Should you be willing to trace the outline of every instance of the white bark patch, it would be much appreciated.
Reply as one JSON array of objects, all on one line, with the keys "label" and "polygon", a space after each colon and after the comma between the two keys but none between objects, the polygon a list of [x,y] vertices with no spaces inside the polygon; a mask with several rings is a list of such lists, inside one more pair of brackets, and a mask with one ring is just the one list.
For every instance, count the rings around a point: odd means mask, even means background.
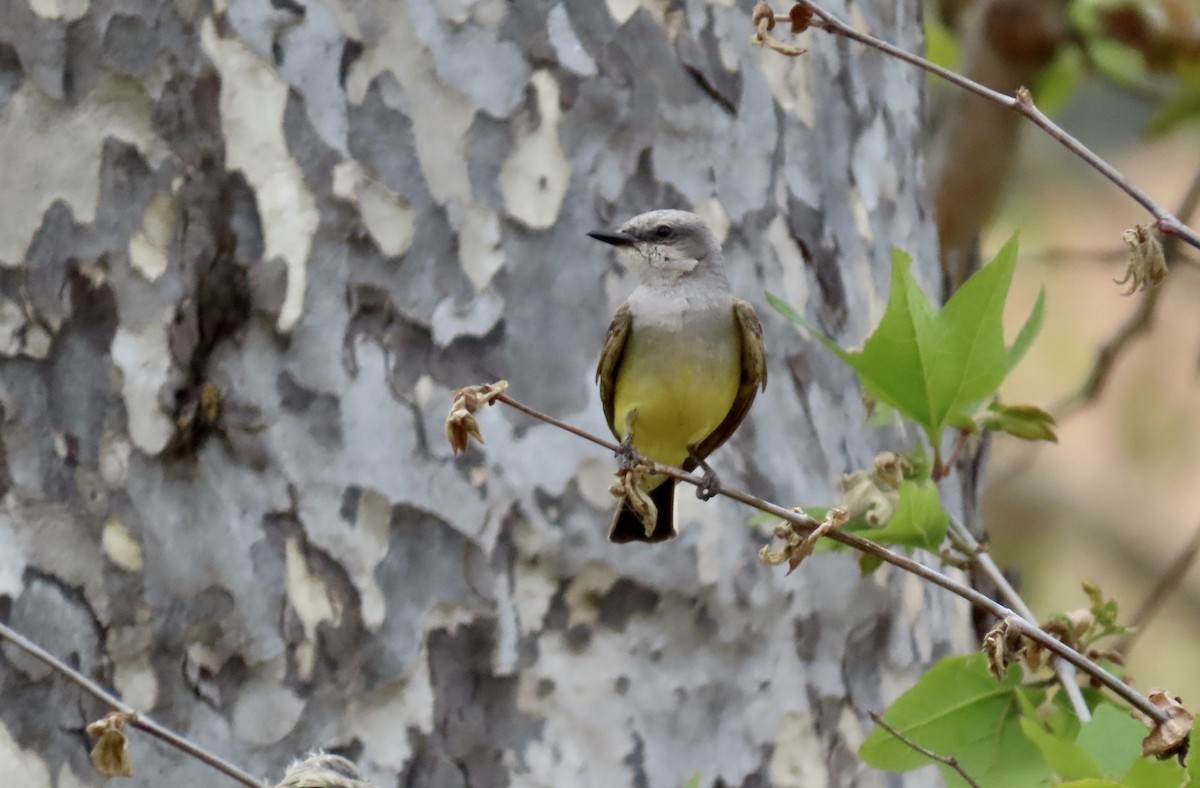
[{"label": "white bark patch", "polygon": [[357,204],[364,224],[384,254],[391,257],[403,255],[411,246],[414,235],[413,211],[410,203],[378,181],[366,175],[356,162],[346,161],[336,166],[333,173],[333,191],[338,197]]},{"label": "white bark patch", "polygon": [[506,260],[501,244],[502,239],[499,214],[484,205],[472,204],[466,210],[459,233],[459,259],[464,271],[478,293],[484,289],[498,270],[505,264]]},{"label": "white bark patch", "polygon": [[305,635],[305,641],[298,645],[296,653],[298,674],[304,682],[311,678],[316,656],[317,630],[319,624],[326,621],[336,626],[340,620],[342,611],[330,594],[324,582],[310,570],[298,538],[292,537],[287,540],[285,549],[288,598],[302,624]]},{"label": "white bark patch", "polygon": [[460,307],[452,297],[444,298],[435,308],[431,320],[432,334],[435,344],[440,347],[446,347],[457,337],[481,337],[486,335],[499,321],[503,314],[504,299],[493,290],[487,290]]},{"label": "white bark patch", "polygon": [[104,524],[101,542],[104,552],[115,565],[127,572],[140,572],[143,568],[143,553],[140,544],[127,526],[114,516],[110,516]]},{"label": "white bark patch", "polygon": [[87,12],[90,4],[89,0],[29,0],[29,5],[33,12],[44,19],[57,20],[72,22],[84,16]]},{"label": "white bark patch", "polygon": [[559,142],[558,127],[561,116],[558,84],[548,71],[538,71],[530,79],[536,92],[541,125],[530,134],[521,136],[500,171],[500,183],[503,199],[508,213],[533,229],[544,229],[550,227],[557,217],[567,191],[571,170]]},{"label": "white bark patch", "polygon": [[280,741],[295,727],[305,707],[305,702],[296,696],[288,689],[270,680],[253,681],[242,687],[233,712],[233,729],[237,739],[252,746],[267,746]]},{"label": "white bark patch", "polygon": [[51,788],[51,781],[48,767],[34,751],[21,749],[4,725],[0,723],[0,763],[4,766],[3,776],[7,785],[23,786],[21,788]]},{"label": "white bark patch", "polygon": [[16,524],[6,515],[0,521],[0,594],[14,599],[20,595],[23,589],[23,574],[29,560],[17,538]]},{"label": "white bark patch", "polygon": [[722,204],[715,198],[711,198],[696,205],[694,212],[706,221],[719,243],[723,244],[727,238],[731,223],[730,219]]},{"label": "white bark patch", "polygon": [[142,217],[142,229],[131,237],[129,244],[130,263],[149,281],[155,281],[166,271],[168,264],[168,249],[175,235],[177,215],[175,200],[168,194],[157,194],[148,201]]},{"label": "white bark patch", "polygon": [[228,167],[242,171],[255,191],[263,228],[266,258],[282,258],[288,269],[287,289],[276,325],[278,331],[288,333],[302,314],[306,285],[308,256],[319,220],[314,198],[305,185],[301,168],[288,151],[282,125],[289,89],[285,82],[240,41],[219,38],[210,19],[205,21],[201,36],[203,47],[222,76],[220,103],[222,127],[227,144]]},{"label": "white bark patch", "polygon": [[434,699],[431,684],[427,654],[422,649],[416,657],[411,672],[406,671],[407,679],[392,683],[378,690],[358,696],[351,702],[346,713],[347,724],[351,734],[363,743],[363,757],[372,764],[399,772],[403,770],[411,755],[410,729],[415,728],[428,734],[433,728]]},{"label": "white bark patch", "polygon": [[549,12],[547,19],[547,29],[550,40],[562,65],[582,76],[594,76],[597,72],[597,65],[583,46],[572,26],[565,6],[560,3]]},{"label": "white bark patch", "polygon": [[356,515],[355,544],[359,560],[355,563],[346,562],[346,566],[360,594],[361,613],[365,627],[373,631],[383,624],[386,613],[386,601],[375,575],[377,566],[387,554],[391,519],[391,504],[385,496],[371,489],[364,489],[360,497]]},{"label": "white bark patch", "polygon": [[813,128],[815,124],[815,103],[809,80],[817,77],[817,70],[810,67],[804,58],[787,58],[765,48],[757,55],[761,70],[774,97],[782,110],[807,128]]},{"label": "white bark patch", "polygon": [[781,216],[776,216],[767,228],[767,237],[779,263],[783,285],[782,298],[800,313],[804,314],[809,298],[810,290],[806,274],[807,268],[802,253],[787,228],[785,219]]},{"label": "white bark patch", "polygon": [[136,709],[152,709],[158,700],[158,682],[156,674],[147,652],[143,652],[129,661],[119,661],[114,665],[113,680],[114,686],[120,693],[121,698]]},{"label": "white bark patch", "polygon": [[792,711],[782,717],[768,769],[771,784],[780,788],[824,788],[829,785],[829,774],[825,765],[824,740],[817,735],[812,716]]},{"label": "white bark patch", "polygon": [[26,80],[0,115],[0,160],[3,164],[4,187],[0,192],[0,259],[10,263],[21,261],[46,208],[60,198],[70,206],[78,222],[92,222],[99,195],[100,162],[105,138],[113,137],[145,150],[155,136],[151,119],[153,108],[149,97],[135,81],[105,73],[101,75],[95,88],[77,105],[53,101],[38,90],[33,80]]},{"label": "white bark patch", "polygon": [[471,189],[467,166],[467,147],[468,132],[475,114],[475,106],[463,93],[443,83],[436,73],[432,57],[415,33],[405,3],[395,6],[387,31],[372,45],[368,46],[347,77],[346,93],[355,104],[361,103],[372,80],[383,71],[391,72],[402,86],[407,103],[403,109],[411,120],[418,159],[427,185],[435,200],[443,206],[455,200],[461,207],[471,202]]},{"label": "white bark patch", "polygon": [[174,428],[170,419],[159,407],[158,392],[166,381],[171,364],[166,322],[155,322],[135,332],[123,325],[119,327],[113,340],[111,352],[113,362],[123,374],[122,392],[130,438],[135,446],[150,456],[156,455],[167,445]]},{"label": "white bark patch", "polygon": [[49,350],[50,336],[41,326],[29,323],[25,311],[19,303],[8,299],[0,298],[0,355],[10,357],[25,355],[34,358],[45,358]]}]

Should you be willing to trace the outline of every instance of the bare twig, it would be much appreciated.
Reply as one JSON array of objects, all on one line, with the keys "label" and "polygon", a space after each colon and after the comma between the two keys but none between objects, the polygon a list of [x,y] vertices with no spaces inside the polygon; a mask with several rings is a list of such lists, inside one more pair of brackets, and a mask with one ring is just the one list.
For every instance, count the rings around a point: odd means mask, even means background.
[{"label": "bare twig", "polygon": [[1130,630],[1117,647],[1120,652],[1127,654],[1148,624],[1161,608],[1163,604],[1180,585],[1186,575],[1193,565],[1200,550],[1200,527],[1196,528],[1188,542],[1178,554],[1172,563],[1160,577],[1157,583],[1130,618],[1128,624]]},{"label": "bare twig", "polygon": [[[1200,235],[1143,191],[1128,180],[1124,175],[1053,121],[1036,106],[1028,90],[1021,88],[1014,96],[994,90],[964,76],[853,28],[808,0],[798,0],[797,4],[807,9],[815,18],[811,26],[858,42],[922,69],[962,88],[1021,114],[1109,180],[1149,212],[1155,219],[1154,226],[1162,234],[1179,238],[1193,247],[1200,248]],[[776,21],[783,22],[790,21],[791,16],[777,16]]]},{"label": "bare twig", "polygon": [[241,769],[158,724],[148,717],[139,713],[131,707],[108,692],[98,684],[80,673],[5,624],[0,623],[0,640],[6,640],[26,653],[46,664],[112,709],[130,715],[128,722],[131,726],[138,728],[183,752],[205,763],[244,785],[254,788],[261,788],[264,783]]},{"label": "bare twig", "polygon": [[[1004,605],[934,569],[868,540],[840,530],[831,530],[827,538],[879,559],[917,576],[962,598],[1002,620],[1011,617],[1023,635],[1095,679],[1099,683],[1157,722],[1165,722],[1168,716],[1145,697],[1093,661],[1043,630],[1030,618],[1022,617]],[[814,520],[789,509],[723,485],[719,494],[789,522],[805,535],[813,530]],[[551,425],[558,427],[615,453],[621,448],[616,443],[601,438],[527,406],[501,393],[495,399],[523,413]],[[649,473],[665,475],[698,488],[704,484],[703,478],[669,466],[643,460]]]},{"label": "bare twig", "polygon": [[[965,546],[974,563],[994,584],[1000,596],[1007,601],[1021,618],[1036,626],[1037,620],[1035,615],[986,550],[966,527],[952,518],[949,531],[952,536],[952,541]],[[1091,715],[1075,677],[1077,672],[1075,666],[1057,658],[1054,663],[1055,672],[1077,716],[1083,723],[1090,719]]]},{"label": "bare twig", "polygon": [[980,788],[979,784],[962,766],[956,757],[942,755],[927,749],[899,731],[883,719],[881,715],[871,710],[868,715],[875,723],[904,744],[919,753],[954,770],[971,788]]}]

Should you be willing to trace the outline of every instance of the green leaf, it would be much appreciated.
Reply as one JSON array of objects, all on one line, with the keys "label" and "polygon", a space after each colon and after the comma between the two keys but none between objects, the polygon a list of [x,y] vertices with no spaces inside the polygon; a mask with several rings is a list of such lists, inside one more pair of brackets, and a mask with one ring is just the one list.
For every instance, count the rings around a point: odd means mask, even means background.
[{"label": "green leaf", "polygon": [[1076,47],[1061,47],[1059,52],[1051,62],[1039,74],[1034,84],[1033,93],[1039,108],[1048,114],[1053,114],[1064,105],[1072,93],[1086,74],[1086,66],[1081,51]]},{"label": "green leaf", "polygon": [[1103,774],[1110,775],[1124,774],[1141,754],[1141,742],[1147,732],[1146,726],[1130,717],[1128,710],[1111,703],[1102,703],[1095,709],[1092,719],[1082,726],[1075,743],[1092,757],[1100,767]]},{"label": "green leaf", "polygon": [[1090,778],[1075,780],[1068,782],[1059,783],[1057,788],[1128,788],[1121,783],[1106,779]]},{"label": "green leaf", "polygon": [[699,771],[696,771],[692,776],[684,785],[683,788],[699,788],[701,781],[701,775]]},{"label": "green leaf", "polygon": [[1024,357],[1041,330],[1044,322],[1045,312],[1045,290],[1041,289],[1031,313],[1022,327],[1009,351],[1009,357],[1008,372],[1012,371]]},{"label": "green leaf", "polygon": [[1187,775],[1183,767],[1173,758],[1162,761],[1152,758],[1138,757],[1121,781],[1129,788],[1179,788],[1186,784]]},{"label": "green leaf", "polygon": [[[1020,687],[1022,674],[1018,665],[1012,665],[1003,681],[998,682],[989,675],[984,654],[945,657],[930,669],[884,713],[883,718],[905,736],[936,753],[957,758],[964,769],[983,785],[993,788],[1024,788],[1045,783],[1053,774],[1036,748],[1022,733],[1019,721],[1021,715],[1018,697],[1034,692]],[[881,727],[872,732],[860,749],[860,756],[873,767],[896,771],[907,771],[931,763],[928,759]]]},{"label": "green leaf", "polygon": [[993,401],[977,418],[979,427],[996,432],[1003,432],[1025,440],[1057,442],[1057,436],[1053,428],[1055,421],[1051,414],[1035,406],[1007,406]]},{"label": "green leaf", "polygon": [[860,530],[859,535],[881,545],[901,545],[935,551],[940,547],[945,537],[949,521],[948,516],[942,508],[936,485],[929,480],[917,481],[902,481],[900,485],[900,498],[896,510],[883,528]]},{"label": "green leaf", "polygon": [[1189,777],[1189,786],[1200,786],[1200,726],[1193,726],[1189,741],[1189,755],[1187,759],[1187,773]]},{"label": "green leaf", "polygon": [[1151,137],[1159,137],[1169,133],[1185,122],[1200,118],[1200,87],[1193,85],[1189,85],[1182,88],[1172,96],[1158,106],[1148,123],[1147,135]]},{"label": "green leaf", "polygon": [[1023,733],[1037,746],[1046,761],[1059,777],[1068,780],[1092,777],[1099,777],[1103,774],[1094,759],[1085,751],[1069,740],[1057,737],[1035,720],[1024,716],[1020,721]]},{"label": "green leaf", "polygon": [[859,351],[847,351],[836,344],[775,296],[768,294],[770,305],[790,320],[808,329],[827,347],[857,371],[867,394],[877,401],[891,406],[922,426],[934,445],[946,425],[967,422],[983,401],[992,396],[1010,370],[1024,354],[1040,329],[1044,314],[1044,297],[1040,299],[1011,349],[1005,346],[1002,321],[1004,306],[1016,265],[1017,245],[1015,236],[1000,250],[995,259],[966,281],[940,311],[935,309],[911,273],[911,257],[897,249],[893,254],[891,294],[881,321]]}]

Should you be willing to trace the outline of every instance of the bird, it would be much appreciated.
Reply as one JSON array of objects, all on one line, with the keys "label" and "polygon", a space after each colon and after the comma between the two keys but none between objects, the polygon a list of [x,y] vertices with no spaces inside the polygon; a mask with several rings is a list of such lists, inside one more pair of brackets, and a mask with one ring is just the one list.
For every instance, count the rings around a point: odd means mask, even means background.
[{"label": "bird", "polygon": [[[595,375],[608,428],[620,442],[619,454],[629,467],[641,457],[688,471],[700,466],[705,475],[697,495],[706,500],[716,494],[720,480],[704,460],[734,433],[767,383],[767,364],[761,324],[752,304],[733,296],[719,240],[701,217],[688,211],[665,209],[639,214],[614,231],[588,232],[589,237],[614,246],[640,280],[638,286],[616,312],[607,331]],[[638,484],[658,509],[655,521],[644,523],[624,496],[610,525],[609,540],[615,543],[666,541],[675,537],[674,494],[677,481],[664,475],[647,475]]]}]

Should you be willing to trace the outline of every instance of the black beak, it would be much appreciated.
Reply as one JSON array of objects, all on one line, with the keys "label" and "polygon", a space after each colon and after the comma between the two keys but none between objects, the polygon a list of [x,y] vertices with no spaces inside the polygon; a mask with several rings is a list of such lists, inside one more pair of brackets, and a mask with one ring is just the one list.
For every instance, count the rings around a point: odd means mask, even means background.
[{"label": "black beak", "polygon": [[636,243],[636,239],[628,234],[617,232],[596,231],[587,233],[587,235],[592,238],[614,246],[623,247],[631,246]]}]

